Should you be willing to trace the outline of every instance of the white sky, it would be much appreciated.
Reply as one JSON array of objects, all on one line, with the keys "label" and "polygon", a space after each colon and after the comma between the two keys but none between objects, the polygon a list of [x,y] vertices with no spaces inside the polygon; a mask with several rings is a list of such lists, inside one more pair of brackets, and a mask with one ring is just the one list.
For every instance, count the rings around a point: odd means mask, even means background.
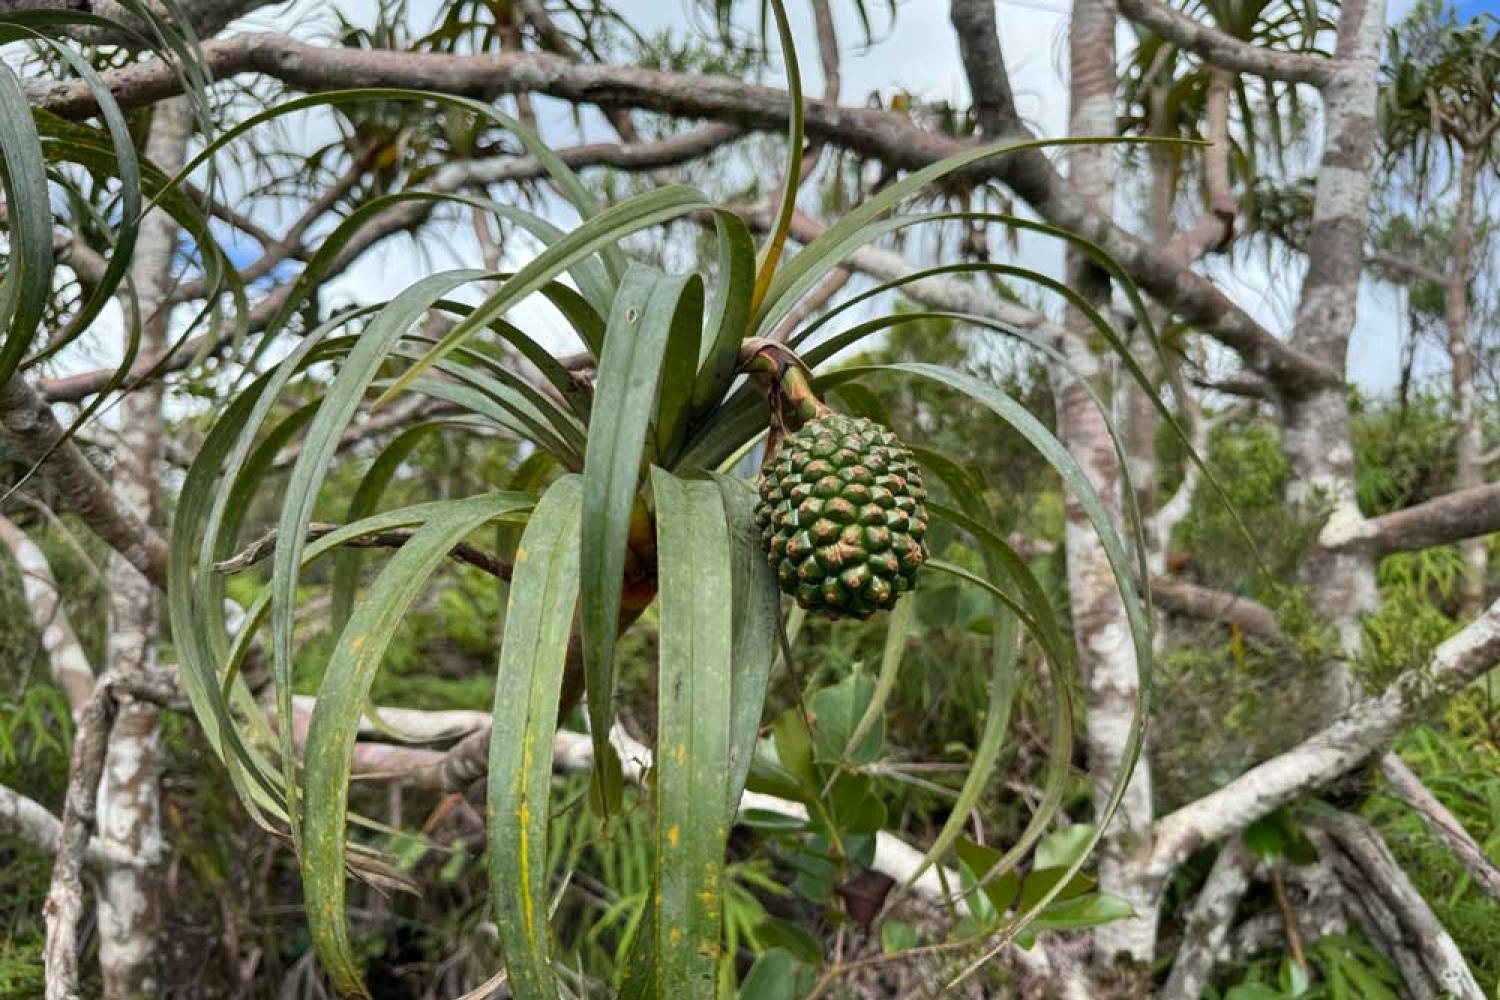
[{"label": "white sky", "polygon": [[[948,14],[948,0],[902,0],[895,27],[867,49],[848,0],[834,0],[842,52],[842,102],[860,105],[871,92],[887,98],[897,90],[966,107],[969,98]],[[1066,134],[1065,39],[1065,4],[1046,0],[999,0],[998,13],[1001,40],[1020,110],[1037,134],[1058,136]],[[1349,357],[1350,377],[1369,391],[1389,390],[1397,378],[1398,310],[1394,292],[1367,282],[1360,299],[1359,317]],[[1213,271],[1240,304],[1279,334],[1289,328],[1301,268],[1293,264],[1268,271],[1259,255],[1243,255],[1233,267],[1217,266]],[[405,251],[371,255],[343,283],[353,297],[364,298],[390,293],[391,281],[410,271]],[[617,6],[639,29],[691,30],[690,0],[618,0]],[[821,78],[807,5],[789,3],[801,52],[805,85],[809,93],[821,92]],[[1019,263],[1060,275],[1061,257],[1055,246],[1041,240],[1022,240]],[[440,5],[434,0],[413,0],[413,16],[419,18]],[[355,18],[361,8],[374,9],[369,0],[343,3],[342,9]],[[461,258],[471,249],[467,233],[450,245]],[[1390,14],[1393,21],[1411,7],[1411,0],[1395,0]],[[1436,351],[1424,355],[1422,367],[1431,372],[1441,363]],[[601,125],[582,138],[611,138],[609,130]],[[886,24],[876,1],[876,27]],[[752,0],[741,5],[751,12],[759,5]]]}]

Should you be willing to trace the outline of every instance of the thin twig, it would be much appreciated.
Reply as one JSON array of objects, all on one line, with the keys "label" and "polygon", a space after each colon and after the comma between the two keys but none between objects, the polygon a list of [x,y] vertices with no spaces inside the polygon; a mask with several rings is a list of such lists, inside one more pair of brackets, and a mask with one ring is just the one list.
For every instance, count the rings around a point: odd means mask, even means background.
[{"label": "thin twig", "polygon": [[[218,573],[228,575],[240,572],[269,557],[274,551],[278,535],[277,529],[273,528],[254,541],[244,550],[228,559],[215,563],[214,568]],[[467,543],[461,543],[449,551],[450,558],[507,581],[511,579],[512,567],[491,554]],[[411,529],[393,529],[349,540],[346,545],[358,548],[400,548],[416,533]],[[341,529],[342,525],[319,522],[314,522],[308,525],[307,540],[311,541]]]},{"label": "thin twig", "polygon": [[1464,866],[1471,877],[1493,899],[1500,903],[1500,870],[1489,858],[1482,847],[1451,812],[1445,807],[1398,755],[1391,751],[1380,759],[1381,770],[1396,795],[1408,805]]},{"label": "thin twig", "polygon": [[1294,961],[1299,967],[1306,968],[1306,959],[1297,923],[1296,915],[1287,894],[1284,880],[1279,866],[1272,865],[1269,872],[1274,894],[1283,917],[1286,939]]}]

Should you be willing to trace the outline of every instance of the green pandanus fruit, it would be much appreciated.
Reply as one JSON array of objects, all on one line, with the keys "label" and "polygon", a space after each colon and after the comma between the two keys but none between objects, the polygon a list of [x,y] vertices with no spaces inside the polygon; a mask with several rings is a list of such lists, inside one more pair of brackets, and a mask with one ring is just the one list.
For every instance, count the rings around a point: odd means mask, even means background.
[{"label": "green pandanus fruit", "polygon": [[813,394],[805,369],[785,348],[763,352],[749,368],[760,376],[772,405],[771,449],[760,474],[757,512],[769,561],[784,592],[794,597],[803,608],[837,618],[847,616],[862,619],[893,606],[900,595],[912,589],[920,566],[926,561],[927,496],[915,458],[892,431],[872,420],[835,413]]}]

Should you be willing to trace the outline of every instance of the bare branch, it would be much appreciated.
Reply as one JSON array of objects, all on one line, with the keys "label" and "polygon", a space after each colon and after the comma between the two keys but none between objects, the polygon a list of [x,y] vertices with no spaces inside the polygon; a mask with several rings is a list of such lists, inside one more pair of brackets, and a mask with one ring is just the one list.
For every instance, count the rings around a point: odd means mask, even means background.
[{"label": "bare branch", "polygon": [[1203,172],[1208,201],[1207,209],[1194,224],[1173,237],[1167,248],[1167,253],[1186,265],[1198,260],[1207,253],[1226,249],[1235,236],[1236,205],[1231,190],[1229,162],[1231,142],[1229,127],[1229,107],[1232,85],[1230,74],[1222,68],[1211,67],[1207,98],[1206,137],[1209,144],[1203,151]]},{"label": "bare branch", "polygon": [[989,0],[951,0],[950,17],[973,100],[973,109],[985,136],[992,140],[1023,133],[999,41],[994,3]]},{"label": "bare branch", "polygon": [[1274,398],[1274,392],[1270,383],[1263,377],[1252,372],[1240,372],[1219,380],[1193,376],[1189,381],[1198,388],[1234,396],[1257,400],[1269,400]]},{"label": "bare branch", "polygon": [[1425,825],[1441,840],[1464,866],[1477,885],[1496,901],[1500,903],[1500,871],[1461,823],[1424,784],[1416,773],[1395,752],[1387,752],[1380,760],[1381,771],[1398,797],[1416,812]]},{"label": "bare branch", "polygon": [[1405,940],[1398,921],[1387,906],[1380,890],[1332,837],[1318,827],[1308,826],[1304,829],[1316,847],[1321,860],[1333,867],[1344,892],[1344,906],[1348,914],[1370,942],[1398,972],[1407,989],[1407,995],[1427,1000],[1436,1000],[1438,992],[1414,948]]},{"label": "bare branch", "polygon": [[[7,787],[0,785],[0,828],[41,850],[53,853],[57,851],[62,832],[62,821],[43,805]],[[135,864],[135,859],[115,845],[92,837],[85,846],[84,861],[91,866],[106,867]]]},{"label": "bare branch", "polygon": [[811,0],[823,80],[823,98],[826,103],[837,103],[839,99],[841,82],[839,45],[830,0]]},{"label": "bare branch", "polygon": [[1404,509],[1346,526],[1331,521],[1318,540],[1329,549],[1367,548],[1377,557],[1399,552],[1407,552],[1481,536],[1500,530],[1500,482],[1454,491]]},{"label": "bare branch", "polygon": [[[578,60],[580,54],[566,34],[553,22],[540,0],[520,0],[520,11],[524,17],[536,30],[543,47],[551,52],[571,60]],[[628,108],[617,103],[601,102],[600,107],[606,118],[619,136],[627,142],[634,143],[641,140]]]},{"label": "bare branch", "polygon": [[168,552],[165,540],[119,502],[101,475],[72,441],[54,448],[64,432],[46,402],[20,376],[14,376],[0,387],[0,429],[9,434],[25,462],[37,463],[50,453],[42,467],[42,472],[60,493],[60,506],[78,515],[94,533],[160,588],[166,587]]},{"label": "bare branch", "polygon": [[[813,16],[821,68],[824,80],[822,95],[823,102],[836,105],[839,101],[841,81],[839,45],[830,0],[810,0]],[[805,184],[812,175],[826,145],[824,141],[815,139],[805,146],[799,170],[799,184]]]},{"label": "bare branch", "polygon": [[1157,877],[1164,877],[1198,848],[1234,833],[1286,803],[1345,774],[1386,746],[1399,730],[1431,706],[1487,671],[1500,659],[1500,604],[1499,600],[1438,648],[1427,665],[1400,675],[1383,693],[1358,701],[1326,728],[1289,750],[1254,767],[1216,791],[1178,809],[1155,823],[1150,865]]},{"label": "bare branch", "polygon": [[1297,966],[1306,967],[1306,958],[1296,912],[1289,899],[1281,865],[1277,863],[1270,866],[1269,877],[1273,887],[1273,893],[1282,916],[1283,930],[1288,950],[1293,961]]},{"label": "bare branch", "polygon": [[[305,256],[307,248],[303,240],[307,230],[325,215],[363,179],[373,160],[373,156],[367,153],[357,157],[351,166],[311,202],[278,240],[263,246],[263,253],[239,273],[240,280],[247,284],[269,274],[279,265],[290,259]],[[185,302],[202,298],[212,291],[206,279],[201,279],[178,287],[171,297],[171,302]]]},{"label": "bare branch", "polygon": [[[405,781],[426,788],[454,787],[443,777],[441,763],[451,752],[364,742],[356,744],[356,772],[367,778],[378,776]],[[488,712],[429,712],[398,708],[376,707],[373,714],[405,734],[436,740],[469,733],[457,746],[486,744],[492,726]],[[883,831],[878,834],[873,868],[903,883],[917,871],[923,852]],[[587,771],[593,767],[593,746],[589,735],[559,729],[554,740],[554,768],[566,772]],[[637,784],[643,781],[651,766],[652,751],[616,725],[609,737],[619,755],[624,781]],[[746,790],[740,804],[741,811],[757,810],[806,819],[806,809],[801,804]],[[916,891],[929,900],[947,900],[943,877],[951,887],[959,884],[955,873],[930,869],[913,885]],[[305,738],[306,718],[310,716],[315,698],[298,698],[295,709],[299,719],[293,730],[297,739]],[[373,725],[364,724],[360,732],[373,736],[378,732]]]},{"label": "bare branch", "polygon": [[278,241],[269,231],[233,208],[211,198],[209,194],[190,181],[186,180],[182,184],[183,192],[211,215],[228,224],[251,238],[264,249],[273,245]]},{"label": "bare branch", "polygon": [[1189,617],[1238,626],[1247,634],[1277,645],[1286,645],[1287,641],[1271,609],[1249,598],[1166,577],[1158,576],[1151,580],[1151,594],[1154,601],[1167,611]]},{"label": "bare branch", "polygon": [[176,694],[176,685],[167,677],[153,673],[125,676],[110,671],[100,678],[90,702],[79,716],[69,768],[69,777],[50,889],[44,909],[47,931],[43,958],[46,968],[46,1000],[79,1000],[77,924],[83,909],[82,869],[96,820],[96,796],[104,766],[110,730],[119,704],[140,698],[157,704],[169,704]]},{"label": "bare branch", "polygon": [[39,634],[54,680],[67,697],[74,716],[78,715],[88,703],[94,687],[94,672],[63,607],[62,595],[45,554],[30,538],[8,519],[0,516],[0,541],[10,550],[19,570],[28,612]]},{"label": "bare branch", "polygon": [[[594,143],[561,148],[555,152],[569,166],[575,169],[603,167],[634,171],[641,171],[683,164],[700,158],[744,135],[744,131],[736,126],[714,123],[676,134],[658,141],[615,143]],[[430,186],[438,190],[453,190],[467,184],[484,184],[536,179],[546,175],[546,168],[532,156],[502,157],[452,162],[439,169]]]},{"label": "bare branch", "polygon": [[1234,838],[1222,848],[1187,917],[1183,941],[1173,961],[1167,982],[1157,996],[1159,1000],[1199,1000],[1209,983],[1214,964],[1227,938],[1241,900],[1249,886],[1255,860],[1240,838]]},{"label": "bare branch", "polygon": [[[257,71],[307,90],[395,85],[486,97],[528,89],[569,101],[632,107],[683,117],[707,118],[749,129],[779,131],[786,126],[789,103],[786,92],[732,78],[578,62],[545,53],[454,55],[318,47],[277,34],[246,34],[203,44],[204,65],[219,77]],[[1175,263],[1162,249],[1136,237],[1079,197],[1038,149],[1026,149],[987,160],[954,177],[974,182],[997,178],[1011,187],[1049,222],[1101,245],[1141,287],[1206,333],[1243,355],[1247,364],[1289,389],[1342,384],[1342,373],[1272,335],[1205,278]],[[805,111],[809,136],[876,157],[897,169],[918,169],[967,147],[953,139],[921,129],[905,116],[880,109],[843,107],[809,100]],[[170,65],[148,61],[105,74],[107,83],[125,105],[149,103],[178,92],[180,84]],[[97,110],[89,88],[76,82],[51,81],[27,85],[30,103],[66,117],[87,117]]]},{"label": "bare branch", "polygon": [[1371,253],[1367,256],[1367,263],[1376,269],[1401,275],[1409,279],[1431,282],[1440,285],[1445,283],[1446,277],[1442,272],[1411,259],[1389,251],[1379,250]]},{"label": "bare branch", "polygon": [[1181,48],[1194,53],[1211,65],[1236,73],[1246,73],[1270,79],[1321,86],[1329,82],[1338,68],[1338,63],[1324,57],[1269,49],[1242,41],[1220,30],[1203,24],[1159,0],[1120,0],[1119,9],[1127,18]]},{"label": "bare branch", "polygon": [[1391,853],[1379,834],[1366,820],[1349,813],[1321,813],[1310,818],[1310,823],[1328,834],[1344,855],[1336,855],[1334,863],[1344,866],[1352,863],[1395,918],[1399,926],[1397,941],[1408,946],[1418,955],[1425,970],[1440,991],[1463,1000],[1484,1000],[1485,995],[1456,944]]}]

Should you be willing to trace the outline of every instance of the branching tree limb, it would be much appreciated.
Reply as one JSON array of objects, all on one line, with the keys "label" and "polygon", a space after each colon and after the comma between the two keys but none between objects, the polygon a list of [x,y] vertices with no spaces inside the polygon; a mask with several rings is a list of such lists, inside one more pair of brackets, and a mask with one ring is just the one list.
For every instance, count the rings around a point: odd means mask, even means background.
[{"label": "branching tree limb", "polygon": [[166,677],[155,673],[127,675],[111,672],[101,677],[87,706],[80,715],[75,734],[63,814],[51,885],[44,910],[47,930],[44,958],[46,969],[46,1000],[80,1000],[77,925],[83,909],[82,871],[97,817],[97,791],[104,767],[109,735],[119,705],[140,699],[153,704],[169,704],[176,695],[176,685]]},{"label": "branching tree limb", "polygon": [[1467,1000],[1484,1000],[1485,995],[1456,944],[1393,856],[1377,832],[1366,820],[1349,813],[1330,813],[1317,815],[1310,821],[1326,832],[1350,863],[1358,869],[1396,920],[1399,927],[1399,941],[1418,955],[1426,972],[1442,993]]},{"label": "branching tree limb", "polygon": [[[241,35],[203,43],[205,65],[219,78],[255,71],[306,90],[352,87],[402,86],[483,97],[530,90],[573,102],[628,106],[682,117],[707,118],[747,129],[781,131],[786,124],[790,99],[784,91],[729,78],[579,62],[546,53],[503,53],[495,55],[452,55],[319,47],[275,33]],[[1245,358],[1246,364],[1291,390],[1342,383],[1340,373],[1272,335],[1208,281],[1114,223],[1097,208],[1084,203],[1039,150],[1021,150],[974,166],[961,177],[972,181],[998,179],[1010,186],[1048,221],[1098,243],[1148,292]],[[918,169],[966,147],[951,139],[919,128],[903,115],[872,108],[849,108],[810,100],[806,107],[808,136],[874,157],[898,169]],[[179,92],[181,84],[172,68],[162,61],[149,61],[105,74],[106,81],[124,105],[148,104]],[[69,81],[28,84],[30,102],[66,117],[83,118],[97,111],[89,88]],[[1010,134],[1025,135],[1018,122]]]},{"label": "branching tree limb", "polygon": [[[273,527],[236,555],[215,564],[215,571],[225,574],[237,573],[271,556],[276,546],[277,532]],[[455,561],[475,567],[499,579],[507,580],[511,579],[512,567],[490,554],[467,543],[461,543],[450,552],[450,557]],[[350,541],[347,546],[358,548],[400,548],[416,533],[411,529],[393,529]],[[338,530],[340,525],[314,522],[308,525],[307,540],[313,540]]]},{"label": "branching tree limb", "polygon": [[[403,781],[417,787],[439,790],[453,788],[441,765],[453,752],[367,741],[355,745],[355,774],[366,779],[380,778]],[[435,742],[459,738],[459,748],[471,741],[487,741],[491,727],[490,713],[470,711],[427,711],[377,706],[374,711],[381,721],[414,741]],[[923,852],[887,832],[878,835],[874,868],[903,883],[917,871]],[[592,740],[585,734],[559,729],[554,740],[554,767],[561,772],[587,772],[594,764]],[[641,784],[651,767],[652,751],[618,726],[611,733],[611,741],[620,757],[624,781]],[[740,810],[760,810],[802,819],[807,818],[804,805],[747,790],[742,798]],[[920,895],[934,902],[949,899],[949,888],[959,885],[956,872],[929,869],[913,886]],[[298,697],[294,704],[298,718],[293,736],[303,739],[316,698]],[[382,735],[381,730],[367,720],[361,724],[361,734],[370,738]]]},{"label": "branching tree limb", "polygon": [[1420,281],[1427,281],[1437,285],[1443,284],[1446,279],[1443,273],[1418,261],[1387,250],[1378,250],[1368,254],[1367,263],[1373,268]]},{"label": "branching tree limb", "polygon": [[1119,0],[1119,7],[1122,14],[1142,27],[1197,55],[1206,62],[1225,70],[1259,76],[1270,79],[1321,86],[1330,81],[1339,67],[1337,63],[1325,57],[1269,49],[1242,41],[1220,30],[1207,26],[1159,0]]},{"label": "branching tree limb", "polygon": [[1360,700],[1323,730],[1289,750],[1254,767],[1216,791],[1173,812],[1155,823],[1150,865],[1153,874],[1162,879],[1200,847],[1228,836],[1282,805],[1349,772],[1388,744],[1401,727],[1419,716],[1435,702],[1454,693],[1500,661],[1500,604],[1499,600],[1437,649],[1428,664],[1399,676],[1383,693]]},{"label": "branching tree limb", "polygon": [[1485,535],[1500,530],[1500,483],[1491,483],[1454,491],[1404,509],[1356,523],[1331,522],[1320,537],[1321,544],[1332,549],[1363,549],[1378,557],[1394,553],[1412,551]]},{"label": "branching tree limb", "polygon": [[1214,251],[1223,251],[1235,236],[1236,205],[1231,190],[1229,163],[1232,142],[1229,127],[1229,105],[1233,86],[1229,72],[1219,66],[1210,70],[1207,98],[1206,139],[1209,144],[1203,151],[1203,173],[1208,203],[1207,208],[1192,225],[1178,233],[1168,243],[1166,252],[1186,266]]},{"label": "branching tree limb", "polygon": [[[4,786],[0,786],[0,828],[41,850],[55,854],[61,841],[63,828],[62,821],[43,805]],[[93,837],[87,842],[84,852],[84,860],[88,865],[103,867],[133,864],[135,859],[114,845]]]},{"label": "branching tree limb", "polygon": [[1287,641],[1272,610],[1252,599],[1167,577],[1154,577],[1151,582],[1151,594],[1156,603],[1169,612],[1203,620],[1238,626],[1247,634],[1277,645],[1285,645]]},{"label": "branching tree limb", "polygon": [[166,542],[133,512],[122,506],[100,474],[72,441],[57,446],[64,432],[47,403],[19,375],[0,386],[0,429],[7,433],[23,459],[32,463],[42,462],[41,471],[58,492],[60,507],[78,515],[81,520],[124,559],[162,589],[166,585],[168,557]]}]

